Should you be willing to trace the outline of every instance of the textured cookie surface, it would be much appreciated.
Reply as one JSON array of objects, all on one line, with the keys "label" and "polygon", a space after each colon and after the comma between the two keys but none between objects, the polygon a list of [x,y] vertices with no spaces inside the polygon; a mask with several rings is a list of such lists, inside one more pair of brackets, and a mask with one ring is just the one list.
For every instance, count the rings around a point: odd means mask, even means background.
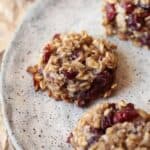
[{"label": "textured cookie surface", "polygon": [[94,107],[87,112],[82,117],[79,121],[76,127],[72,132],[68,138],[68,142],[72,145],[75,150],[130,150],[149,150],[150,148],[150,114],[147,113],[142,110],[138,109],[135,108],[133,104],[129,103],[128,104],[123,101],[118,102],[120,103],[107,103],[99,104]]},{"label": "textured cookie surface", "polygon": [[64,100],[70,102],[75,103],[80,106],[86,105],[92,100],[93,100],[99,96],[106,97],[110,95],[112,90],[117,86],[114,82],[115,76],[115,72],[117,65],[117,57],[114,50],[116,50],[116,46],[104,40],[100,39],[95,39],[89,35],[85,31],[80,33],[71,33],[62,35],[58,34],[54,35],[52,41],[47,44],[43,51],[40,61],[36,66],[28,68],[28,72],[32,73],[34,82],[35,90],[48,90],[50,96],[58,100]]},{"label": "textured cookie surface", "polygon": [[127,40],[129,39],[133,41],[136,45],[143,46],[150,48],[150,0],[103,0],[105,1],[104,12],[105,12],[104,21],[103,23],[106,28],[106,33],[109,35],[116,34],[122,39]]}]

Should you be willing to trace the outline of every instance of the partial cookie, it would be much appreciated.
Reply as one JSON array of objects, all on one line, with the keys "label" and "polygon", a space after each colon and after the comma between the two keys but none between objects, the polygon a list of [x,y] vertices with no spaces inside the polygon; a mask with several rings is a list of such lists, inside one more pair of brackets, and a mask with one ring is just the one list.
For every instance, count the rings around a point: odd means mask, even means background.
[{"label": "partial cookie", "polygon": [[121,39],[126,40],[130,39],[131,40],[137,45],[140,46],[145,46],[149,48],[150,48],[150,0],[103,0],[105,1],[104,14],[105,14],[103,23],[106,29],[107,36],[108,35],[110,35],[117,34]]},{"label": "partial cookie", "polygon": [[85,106],[91,101],[95,99],[99,96],[106,97],[110,95],[112,91],[116,86],[115,79],[115,73],[117,66],[117,57],[114,51],[117,49],[116,46],[102,39],[95,39],[89,35],[85,31],[80,33],[72,33],[61,35],[62,34],[57,34],[53,37],[52,41],[47,44],[43,50],[42,56],[38,64],[33,67],[28,67],[27,71],[33,74],[33,78],[35,90],[47,90],[50,96],[57,100],[64,100],[68,102],[75,103],[80,106]]},{"label": "partial cookie", "polygon": [[147,113],[142,110],[135,108],[133,104],[129,103],[124,102],[126,101],[121,101],[118,103],[107,103],[99,104],[95,106],[83,115],[81,119],[79,121],[76,127],[72,132],[68,138],[67,142],[71,144],[75,150],[149,150],[150,148],[150,114]]}]

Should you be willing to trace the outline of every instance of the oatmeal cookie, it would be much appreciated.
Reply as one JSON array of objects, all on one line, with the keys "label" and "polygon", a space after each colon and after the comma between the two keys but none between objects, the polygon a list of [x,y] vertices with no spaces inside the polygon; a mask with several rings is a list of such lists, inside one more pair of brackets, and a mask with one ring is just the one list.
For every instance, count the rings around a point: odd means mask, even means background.
[{"label": "oatmeal cookie", "polygon": [[84,31],[80,33],[58,34],[54,35],[52,41],[47,44],[43,50],[42,56],[38,64],[34,66],[27,69],[27,71],[33,74],[34,87],[36,91],[40,89],[48,91],[50,96],[57,100],[64,100],[68,102],[75,103],[79,106],[83,106],[88,105],[90,101],[95,99],[99,96],[106,97],[110,95],[113,89],[115,89],[116,85],[114,81],[115,77],[115,73],[117,66],[117,57],[114,51],[117,47],[109,42],[102,39],[95,39]]},{"label": "oatmeal cookie", "polygon": [[105,26],[107,35],[111,35],[115,34],[119,36],[120,39],[127,40],[129,39],[133,41],[136,45],[140,46],[144,46],[150,48],[150,0],[103,0],[105,1],[104,12],[104,18],[103,25]]},{"label": "oatmeal cookie", "polygon": [[75,150],[149,150],[150,148],[150,114],[149,114],[144,111],[140,109],[135,108],[133,104],[129,103],[124,102],[126,101],[121,101],[118,103],[107,103],[99,104],[95,106],[82,116],[77,125],[68,138],[67,142],[71,144]]}]

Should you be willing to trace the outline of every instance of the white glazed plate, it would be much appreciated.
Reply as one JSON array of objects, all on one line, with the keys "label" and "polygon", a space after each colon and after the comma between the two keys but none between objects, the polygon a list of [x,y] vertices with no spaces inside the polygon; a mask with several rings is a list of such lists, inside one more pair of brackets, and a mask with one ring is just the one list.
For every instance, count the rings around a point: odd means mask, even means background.
[{"label": "white glazed plate", "polygon": [[[71,149],[66,142],[67,136],[76,123],[79,118],[85,110],[78,107],[72,104],[68,104],[64,102],[57,102],[47,96],[47,93],[39,92],[35,93],[32,82],[32,77],[26,72],[26,68],[37,63],[43,44],[47,42],[55,33],[86,30],[91,34],[96,37],[104,36],[104,30],[100,23],[102,22],[102,14],[100,11],[102,5],[100,0],[44,0],[40,0],[30,11],[25,18],[22,24],[18,30],[10,46],[5,55],[2,67],[2,88],[3,110],[5,124],[12,142],[16,149],[33,150],[67,150]],[[117,79],[119,86],[117,92],[107,101],[117,101],[121,99],[126,99],[129,101],[134,103],[145,110],[150,111],[150,68],[149,70],[150,62],[150,51],[133,46],[130,42],[125,42],[121,41],[116,38],[111,38],[109,39],[118,45],[119,66],[117,73]],[[96,103],[100,103],[105,100],[97,100]]]}]

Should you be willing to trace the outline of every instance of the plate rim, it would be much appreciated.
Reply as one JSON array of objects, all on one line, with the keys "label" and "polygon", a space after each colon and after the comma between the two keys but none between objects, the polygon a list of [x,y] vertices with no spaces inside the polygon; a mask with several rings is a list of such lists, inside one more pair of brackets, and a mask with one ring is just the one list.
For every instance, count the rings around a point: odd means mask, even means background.
[{"label": "plate rim", "polygon": [[5,51],[2,59],[0,75],[1,75],[1,86],[0,84],[1,89],[0,93],[1,103],[2,121],[3,119],[4,128],[6,129],[6,133],[7,133],[13,147],[17,150],[23,150],[23,146],[22,148],[21,146],[18,142],[15,136],[14,134],[13,136],[13,131],[10,125],[8,115],[7,117],[6,101],[5,103],[4,92],[5,92],[4,85],[5,87],[4,79],[5,73],[6,69],[5,71],[5,66],[7,66],[7,61],[10,55],[11,50],[12,50],[11,48],[13,44],[14,41],[15,43],[15,40],[22,26],[28,17],[30,17],[30,12],[34,11],[42,2],[42,0],[37,0],[34,4],[30,4],[32,5],[28,7],[30,8],[27,8],[27,12],[23,17],[20,23],[14,33],[12,37],[8,46]]}]

